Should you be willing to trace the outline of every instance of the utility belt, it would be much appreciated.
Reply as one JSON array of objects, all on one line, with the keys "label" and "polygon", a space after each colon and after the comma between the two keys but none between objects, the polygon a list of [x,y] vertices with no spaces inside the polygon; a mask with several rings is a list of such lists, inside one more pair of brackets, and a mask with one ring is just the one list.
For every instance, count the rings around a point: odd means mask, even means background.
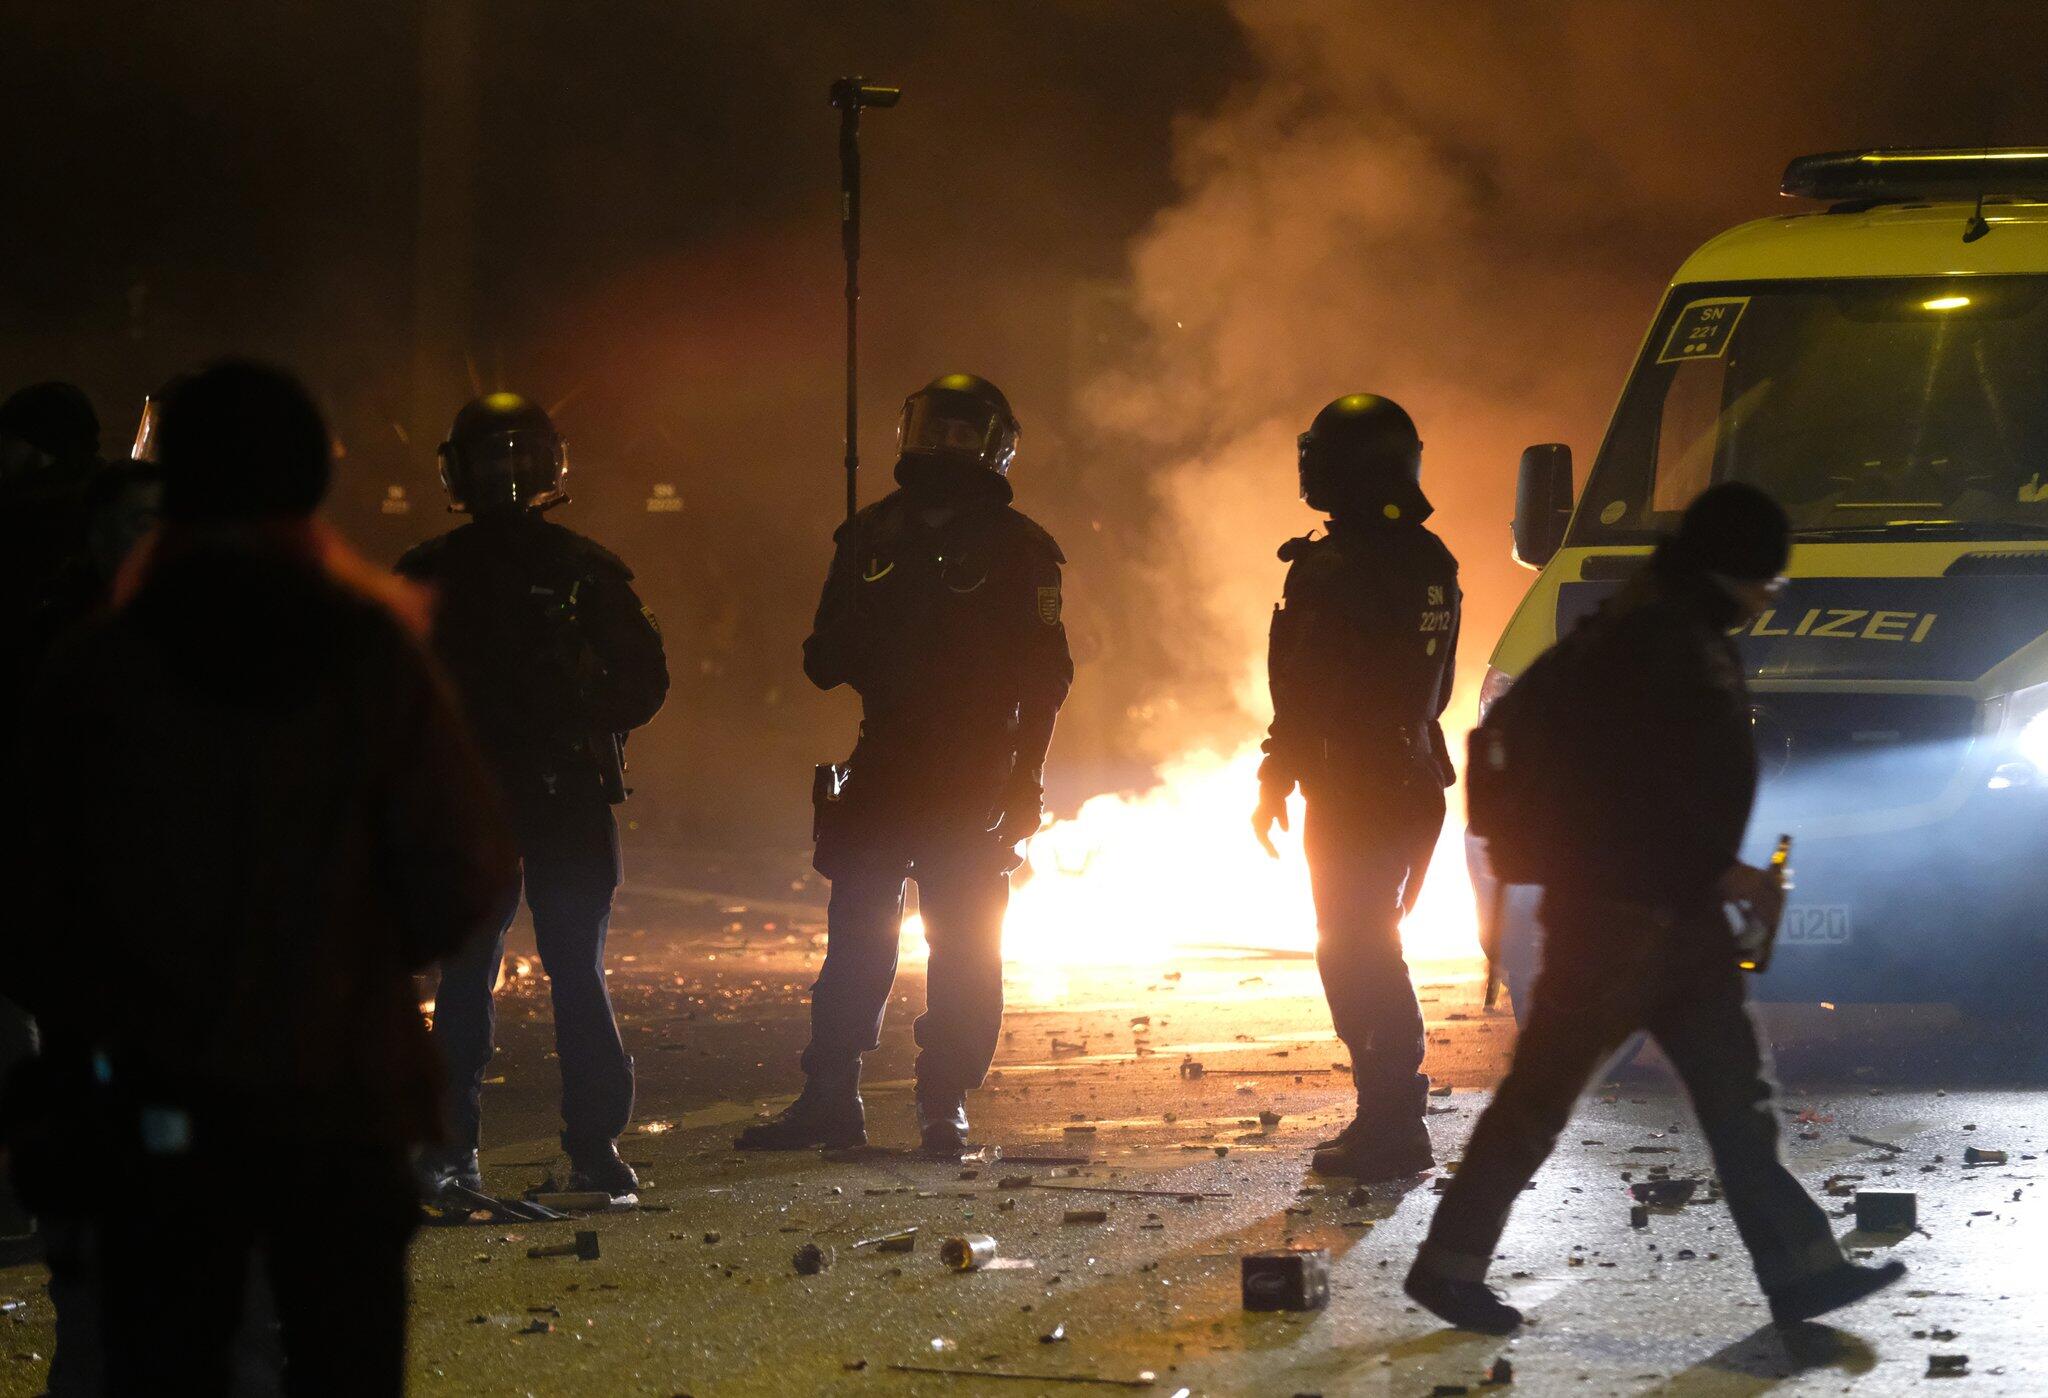
[{"label": "utility belt", "polygon": [[1343,780],[1364,777],[1397,777],[1405,782],[1425,772],[1436,776],[1442,766],[1432,723],[1393,725],[1306,740],[1297,765],[1308,779],[1318,774]]}]

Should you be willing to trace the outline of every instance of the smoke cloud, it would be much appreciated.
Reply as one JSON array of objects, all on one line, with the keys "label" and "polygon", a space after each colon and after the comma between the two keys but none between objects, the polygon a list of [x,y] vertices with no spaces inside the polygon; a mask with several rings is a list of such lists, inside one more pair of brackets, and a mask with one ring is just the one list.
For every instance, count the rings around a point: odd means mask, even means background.
[{"label": "smoke cloud", "polygon": [[[1451,7],[1422,0],[1238,0],[1231,8],[1258,70],[1210,113],[1183,120],[1175,147],[1179,195],[1134,245],[1128,293],[1137,331],[1125,356],[1085,385],[1085,417],[1145,469],[1162,526],[1150,556],[1162,603],[1125,652],[1172,676],[1134,706],[1138,742],[1159,757],[1193,743],[1231,747],[1264,723],[1263,632],[1282,572],[1273,548],[1317,521],[1294,497],[1293,437],[1325,401],[1352,391],[1384,392],[1408,406],[1425,437],[1424,482],[1439,512],[1432,522],[1462,560],[1467,602],[1460,713],[1528,576],[1507,559],[1515,461],[1528,442],[1569,441],[1582,485],[1629,361],[1664,285],[1690,248],[1735,221],[1793,211],[1775,192],[1784,161],[1805,151],[1878,144],[1974,144],[2038,131],[2048,106],[1998,36],[2024,29],[2022,6],[1972,6],[1967,24],[1905,4],[1649,6],[1612,0]],[[1148,653],[1143,636],[1165,633],[1176,643]]]}]

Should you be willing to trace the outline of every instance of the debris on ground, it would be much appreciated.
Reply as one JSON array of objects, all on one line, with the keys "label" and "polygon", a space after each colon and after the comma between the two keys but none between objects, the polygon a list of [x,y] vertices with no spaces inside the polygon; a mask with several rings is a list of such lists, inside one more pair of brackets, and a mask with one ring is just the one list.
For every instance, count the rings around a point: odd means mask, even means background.
[{"label": "debris on ground", "polygon": [[1062,1322],[1056,1324],[1051,1330],[1041,1334],[1038,1339],[1041,1344],[1048,1345],[1062,1343],[1067,1339],[1066,1325]]},{"label": "debris on ground", "polygon": [[547,1209],[566,1212],[629,1211],[637,1200],[616,1198],[606,1191],[600,1190],[583,1191],[533,1191],[528,1194],[529,1202]]},{"label": "debris on ground", "polygon": [[1965,1354],[1930,1354],[1925,1377],[1934,1378],[1960,1377],[1968,1375],[1969,1356]]},{"label": "debris on ground", "polygon": [[791,1258],[792,1267],[800,1275],[808,1276],[817,1275],[831,1266],[834,1259],[833,1251],[814,1242],[808,1242],[796,1249]]},{"label": "debris on ground", "polygon": [[531,1259],[573,1256],[583,1261],[596,1260],[600,1254],[598,1234],[590,1230],[577,1230],[571,1242],[535,1246],[528,1249],[527,1256]]},{"label": "debris on ground", "polygon": [[1062,1222],[1066,1224],[1097,1224],[1106,1222],[1108,1217],[1107,1211],[1100,1208],[1070,1208],[1065,1211]]},{"label": "debris on ground", "polygon": [[1894,1154],[1902,1154],[1905,1148],[1897,1144],[1852,1133],[1846,1138],[1852,1143],[1871,1149],[1875,1149]]},{"label": "debris on ground", "polygon": [[1702,1182],[1695,1178],[1654,1178],[1631,1184],[1631,1194],[1641,1204],[1657,1207],[1679,1207],[1689,1201]]},{"label": "debris on ground", "polygon": [[1963,1157],[1965,1166],[1978,1165],[2004,1165],[2008,1163],[2008,1153],[2001,1149],[1982,1149],[1972,1146],[1965,1148]]},{"label": "debris on ground", "polygon": [[1917,1196],[1915,1192],[1902,1190],[1856,1190],[1854,1197],[1854,1210],[1857,1229],[1874,1233],[1908,1233],[1917,1226]]},{"label": "debris on ground", "polygon": [[993,1237],[985,1235],[960,1235],[945,1239],[940,1248],[941,1262],[954,1271],[973,1271],[987,1267],[996,1260],[999,1246]]},{"label": "debris on ground", "polygon": [[887,1367],[896,1372],[1048,1383],[1062,1383],[1136,1389],[1148,1389],[1155,1386],[1157,1379],[1153,1371],[1141,1371],[1135,1378],[1123,1379],[1094,1375],[984,1369],[900,1363],[892,1363]]},{"label": "debris on ground", "polygon": [[1205,1072],[1204,1064],[1191,1058],[1183,1061],[1179,1066],[1179,1072],[1182,1078],[1191,1080],[1201,1078]]},{"label": "debris on ground", "polygon": [[885,1253],[903,1253],[913,1251],[919,1229],[915,1225],[907,1228],[857,1241],[851,1245],[854,1250],[870,1247]]},{"label": "debris on ground", "polygon": [[1249,1311],[1306,1311],[1323,1309],[1329,1301],[1329,1255],[1326,1249],[1292,1248],[1248,1252],[1241,1258],[1241,1288],[1243,1308]]},{"label": "debris on ground", "polygon": [[1644,1229],[1648,1228],[1650,1220],[1649,1210],[1647,1206],[1639,1204],[1631,1207],[1630,1214],[1630,1227],[1637,1229]]},{"label": "debris on ground", "polygon": [[1514,1368],[1510,1359],[1503,1356],[1494,1361],[1482,1382],[1482,1386],[1506,1386],[1514,1383]]},{"label": "debris on ground", "polygon": [[427,1204],[428,1215],[440,1223],[557,1221],[567,1218],[565,1214],[541,1204],[516,1198],[487,1195],[449,1180],[442,1182]]}]

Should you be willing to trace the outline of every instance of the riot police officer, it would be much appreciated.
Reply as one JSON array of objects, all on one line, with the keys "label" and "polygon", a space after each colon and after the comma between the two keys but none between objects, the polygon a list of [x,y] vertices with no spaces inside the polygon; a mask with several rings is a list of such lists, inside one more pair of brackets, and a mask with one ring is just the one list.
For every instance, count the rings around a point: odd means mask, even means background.
[{"label": "riot police officer", "polygon": [[1287,800],[1298,784],[1307,802],[1304,835],[1318,917],[1318,963],[1337,1035],[1349,1051],[1359,1107],[1352,1124],[1316,1148],[1315,1169],[1370,1181],[1427,1170],[1433,1158],[1425,1120],[1424,1024],[1401,949],[1400,921],[1415,902],[1445,815],[1444,789],[1453,779],[1439,720],[1451,693],[1460,608],[1456,561],[1424,523],[1432,510],[1419,485],[1421,442],[1409,415],[1389,398],[1357,393],[1330,402],[1298,439],[1301,496],[1329,516],[1327,534],[1290,540],[1278,555],[1290,565],[1270,633],[1269,674],[1275,713],[1262,764],[1254,833],[1271,853],[1270,828],[1287,828]]},{"label": "riot police officer", "polygon": [[916,1103],[921,1146],[928,1155],[957,1157],[967,1146],[966,1092],[980,1085],[997,1047],[1002,1013],[1001,932],[1018,845],[1042,823],[1042,765],[1073,673],[1062,620],[1061,550],[1044,530],[1013,508],[1009,473],[1019,426],[1002,392],[982,378],[956,373],[935,380],[906,400],[899,426],[898,490],[849,519],[836,534],[836,552],[804,655],[805,674],[823,690],[848,683],[862,698],[864,722],[848,763],[819,769],[815,867],[831,881],[826,958],[813,988],[804,1092],[778,1119],[747,1129],[735,1143],[744,1150],[859,1145],[867,1140],[859,1080],[861,1054],[876,1047],[895,974],[906,879],[916,879],[930,952],[925,1013],[917,1021]]},{"label": "riot police officer", "polygon": [[[669,677],[658,627],[631,587],[632,572],[618,557],[543,515],[565,501],[566,448],[545,410],[522,396],[499,391],[465,405],[440,450],[442,477],[455,509],[472,515],[472,522],[410,550],[398,565],[402,574],[434,585],[438,600],[434,639],[503,793],[522,857],[524,889],[543,966],[550,979],[562,1084],[562,1138],[576,1189],[604,1189],[618,1198],[636,1193],[639,1181],[617,1154],[616,1139],[630,1119],[635,1083],[606,988],[602,955],[621,869],[617,829],[611,806],[625,798],[621,754],[626,734],[652,719],[666,696]],[[442,1169],[459,1183],[477,1188],[481,1082],[493,1052],[493,987],[516,902],[496,931],[443,964],[434,1028],[449,1077],[450,1141]]]}]

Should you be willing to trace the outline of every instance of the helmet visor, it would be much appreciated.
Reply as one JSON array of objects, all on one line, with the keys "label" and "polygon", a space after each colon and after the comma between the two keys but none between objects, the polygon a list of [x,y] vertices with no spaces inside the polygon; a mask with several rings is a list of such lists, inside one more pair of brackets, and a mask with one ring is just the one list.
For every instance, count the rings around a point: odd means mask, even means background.
[{"label": "helmet visor", "polygon": [[551,502],[559,495],[567,461],[560,439],[549,432],[533,429],[517,429],[488,435],[449,447],[454,471],[450,484],[461,506],[473,512],[496,509],[531,508]]},{"label": "helmet visor", "polygon": [[905,402],[899,426],[899,452],[906,455],[939,455],[976,461],[998,475],[1006,475],[1017,448],[1018,430],[1014,422],[972,394],[938,391],[915,394]]}]

